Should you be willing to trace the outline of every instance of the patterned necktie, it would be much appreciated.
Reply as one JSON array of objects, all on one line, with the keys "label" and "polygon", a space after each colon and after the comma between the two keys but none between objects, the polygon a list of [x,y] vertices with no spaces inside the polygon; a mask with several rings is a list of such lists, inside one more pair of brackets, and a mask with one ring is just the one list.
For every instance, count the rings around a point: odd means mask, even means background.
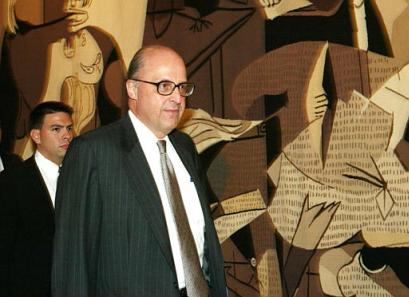
[{"label": "patterned necktie", "polygon": [[179,188],[172,164],[166,153],[166,140],[158,140],[157,144],[160,152],[160,159],[163,178],[171,209],[179,238],[186,286],[187,294],[190,297],[208,297],[208,287],[202,271],[194,239],[191,231]]}]

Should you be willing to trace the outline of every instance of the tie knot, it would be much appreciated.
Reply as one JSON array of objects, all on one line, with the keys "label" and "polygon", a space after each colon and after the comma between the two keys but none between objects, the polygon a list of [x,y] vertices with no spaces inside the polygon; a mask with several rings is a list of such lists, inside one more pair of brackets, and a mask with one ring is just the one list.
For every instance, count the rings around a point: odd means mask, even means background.
[{"label": "tie knot", "polygon": [[158,140],[157,144],[160,152],[162,154],[166,154],[166,141],[164,140]]}]

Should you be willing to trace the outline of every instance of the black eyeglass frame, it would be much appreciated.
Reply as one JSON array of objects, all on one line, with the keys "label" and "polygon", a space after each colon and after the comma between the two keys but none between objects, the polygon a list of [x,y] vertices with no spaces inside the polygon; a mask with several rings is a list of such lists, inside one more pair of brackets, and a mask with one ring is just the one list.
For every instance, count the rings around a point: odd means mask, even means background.
[{"label": "black eyeglass frame", "polygon": [[[147,83],[153,85],[155,85],[157,90],[157,93],[163,96],[170,96],[174,92],[177,87],[179,91],[179,94],[183,97],[188,97],[192,95],[194,91],[195,87],[195,85],[194,83],[184,82],[177,84],[175,82],[167,80],[163,80],[158,82],[147,81],[139,79],[131,78],[127,79],[133,81]],[[159,91],[159,85],[163,83],[169,83],[173,84],[173,87],[171,92],[167,94]],[[181,91],[180,87],[184,85],[188,85],[192,86],[192,90],[191,90],[190,94],[186,95],[181,94],[180,89]]]}]

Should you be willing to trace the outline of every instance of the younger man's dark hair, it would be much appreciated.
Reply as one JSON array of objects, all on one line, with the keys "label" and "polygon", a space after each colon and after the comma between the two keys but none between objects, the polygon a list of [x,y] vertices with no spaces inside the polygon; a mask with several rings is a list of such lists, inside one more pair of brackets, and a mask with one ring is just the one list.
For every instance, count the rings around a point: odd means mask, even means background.
[{"label": "younger man's dark hair", "polygon": [[69,106],[62,102],[56,101],[47,101],[37,105],[32,111],[30,114],[28,126],[28,131],[31,131],[33,129],[39,129],[41,128],[43,124],[44,118],[47,114],[51,114],[59,112],[63,112],[68,114],[71,116],[73,113],[73,109]]}]

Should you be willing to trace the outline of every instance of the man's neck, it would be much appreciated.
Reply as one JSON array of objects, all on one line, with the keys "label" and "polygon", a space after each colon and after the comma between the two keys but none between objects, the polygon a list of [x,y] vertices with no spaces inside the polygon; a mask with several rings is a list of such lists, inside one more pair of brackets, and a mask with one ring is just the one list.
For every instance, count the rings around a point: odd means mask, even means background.
[{"label": "man's neck", "polygon": [[59,167],[59,165],[60,167],[62,162],[58,159],[59,160],[53,160],[47,157],[46,156],[44,153],[37,149],[36,152],[37,153],[41,156],[40,157],[48,161],[53,163],[54,164]]}]

